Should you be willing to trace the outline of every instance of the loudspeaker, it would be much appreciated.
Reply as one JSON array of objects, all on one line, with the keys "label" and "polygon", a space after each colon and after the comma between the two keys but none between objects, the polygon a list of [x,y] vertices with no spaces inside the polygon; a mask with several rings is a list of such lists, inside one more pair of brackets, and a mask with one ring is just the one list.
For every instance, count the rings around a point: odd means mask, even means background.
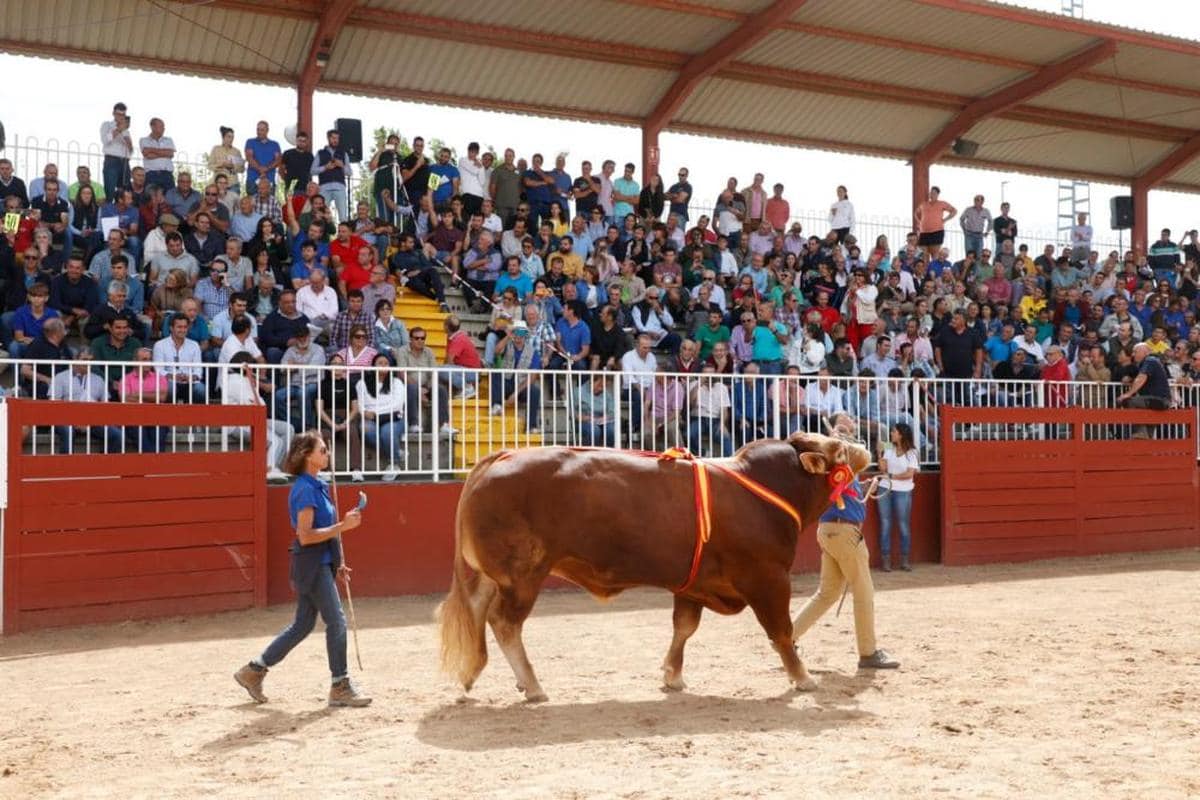
[{"label": "loudspeaker", "polygon": [[340,145],[346,152],[351,163],[358,163],[362,161],[363,157],[362,132],[362,124],[360,119],[338,118],[335,122],[335,127],[340,136]]},{"label": "loudspeaker", "polygon": [[956,138],[952,144],[952,151],[957,155],[965,157],[973,157],[977,152],[980,145],[976,142],[961,138]]},{"label": "loudspeaker", "polygon": [[1112,196],[1110,202],[1111,230],[1123,230],[1132,228],[1134,215],[1133,202],[1132,196]]}]

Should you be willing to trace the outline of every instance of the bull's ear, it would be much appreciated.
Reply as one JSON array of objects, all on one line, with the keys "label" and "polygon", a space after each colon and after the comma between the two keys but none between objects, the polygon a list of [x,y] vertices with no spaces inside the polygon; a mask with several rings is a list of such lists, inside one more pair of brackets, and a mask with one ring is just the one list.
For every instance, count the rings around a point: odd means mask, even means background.
[{"label": "bull's ear", "polygon": [[822,454],[811,452],[799,453],[799,459],[803,467],[809,472],[815,474],[826,474],[828,471],[828,463],[826,459]]}]

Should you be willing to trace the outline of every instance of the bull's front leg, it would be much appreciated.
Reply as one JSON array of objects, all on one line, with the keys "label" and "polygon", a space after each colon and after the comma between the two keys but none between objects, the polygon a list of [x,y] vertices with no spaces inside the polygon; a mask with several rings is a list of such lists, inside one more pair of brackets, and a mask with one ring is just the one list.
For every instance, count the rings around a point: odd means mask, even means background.
[{"label": "bull's front leg", "polygon": [[792,622],[789,612],[791,589],[789,572],[784,568],[761,579],[743,593],[774,647],[780,656],[793,688],[798,691],[812,691],[818,688],[799,657],[792,640]]},{"label": "bull's front leg", "polygon": [[663,675],[664,687],[669,690],[678,691],[687,688],[682,676],[684,650],[686,643],[698,628],[703,608],[701,604],[678,595],[674,599],[673,623],[674,629],[673,638],[663,664]]}]

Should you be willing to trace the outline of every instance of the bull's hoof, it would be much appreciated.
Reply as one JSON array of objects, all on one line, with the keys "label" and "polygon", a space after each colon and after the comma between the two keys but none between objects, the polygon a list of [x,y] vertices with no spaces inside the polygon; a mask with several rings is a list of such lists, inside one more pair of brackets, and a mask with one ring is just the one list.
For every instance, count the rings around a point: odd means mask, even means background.
[{"label": "bull's hoof", "polygon": [[543,703],[548,701],[548,695],[543,691],[539,690],[534,692],[526,692],[526,697],[525,702],[528,704],[534,704]]},{"label": "bull's hoof", "polygon": [[664,669],[663,684],[664,689],[668,691],[681,691],[686,690],[687,686],[680,673],[677,673],[669,669]]},{"label": "bull's hoof", "polygon": [[801,680],[793,681],[793,690],[800,692],[814,692],[818,687],[818,685],[814,679],[810,677],[806,677]]}]

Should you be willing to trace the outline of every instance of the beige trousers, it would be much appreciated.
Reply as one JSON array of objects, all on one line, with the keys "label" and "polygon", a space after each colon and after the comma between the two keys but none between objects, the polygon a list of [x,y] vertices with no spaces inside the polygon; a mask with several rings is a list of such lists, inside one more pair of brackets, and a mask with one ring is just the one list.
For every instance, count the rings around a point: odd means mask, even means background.
[{"label": "beige trousers", "polygon": [[818,527],[817,540],[822,552],[822,560],[819,589],[808,601],[793,622],[793,641],[797,640],[825,613],[838,602],[847,583],[853,596],[853,603],[857,644],[860,657],[870,656],[876,649],[873,582],[870,575],[868,551],[857,526],[845,523],[821,522]]}]

